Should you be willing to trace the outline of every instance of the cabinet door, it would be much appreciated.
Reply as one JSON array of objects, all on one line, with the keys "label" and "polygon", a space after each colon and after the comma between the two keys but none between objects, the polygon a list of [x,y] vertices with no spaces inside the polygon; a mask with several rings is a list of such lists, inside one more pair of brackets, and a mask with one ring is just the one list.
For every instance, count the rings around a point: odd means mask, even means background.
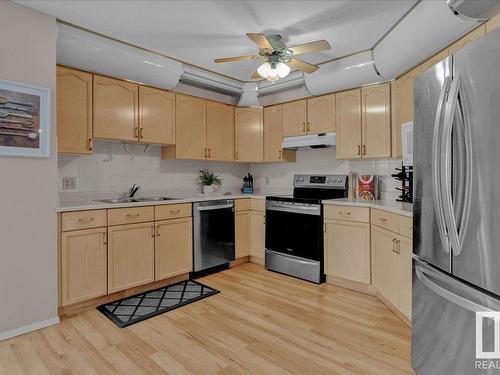
[{"label": "cabinet door", "polygon": [[486,34],[486,28],[484,24],[483,24],[454,43],[449,47],[449,53],[452,54],[456,53],[458,51],[464,47],[469,43],[477,39]]},{"label": "cabinet door", "polygon": [[95,228],[93,229],[81,230],[66,232],[62,232],[61,237],[61,305],[63,306],[102,296],[107,294],[107,267],[106,228]]},{"label": "cabinet door", "polygon": [[411,322],[412,296],[412,256],[413,252],[411,239],[400,236],[398,238],[399,241],[398,245],[401,256],[402,280],[402,302],[400,310],[406,318],[407,317]]},{"label": "cabinet door", "polygon": [[361,89],[356,89],[338,93],[336,95],[336,123],[337,135],[336,158],[339,159],[346,159],[361,158]]},{"label": "cabinet door", "polygon": [[235,259],[250,255],[250,211],[236,211],[235,214]]},{"label": "cabinet door", "polygon": [[330,132],[334,132],[336,127],[335,126],[335,94],[326,95],[307,99],[307,128],[309,134],[313,134]]},{"label": "cabinet door", "polygon": [[264,132],[264,161],[268,162],[281,161],[283,156],[282,144],[283,132],[283,127],[282,106],[278,105],[264,108],[264,118],[263,122]]},{"label": "cabinet door", "polygon": [[238,162],[263,162],[263,112],[262,108],[238,107],[235,110],[235,160]]},{"label": "cabinet door", "polygon": [[234,161],[234,106],[216,102],[208,101],[207,104],[207,156],[209,160],[226,161]]},{"label": "cabinet door", "polygon": [[283,116],[283,136],[290,136],[301,135],[306,134],[307,112],[307,100],[306,99],[283,104],[282,106]]},{"label": "cabinet door", "polygon": [[165,144],[175,144],[175,95],[174,93],[145,86],[139,86],[139,140],[144,143]]},{"label": "cabinet door", "polygon": [[371,277],[370,266],[370,228],[369,224],[343,221],[325,221],[326,230],[325,241],[325,274],[331,276],[366,284],[370,284]]},{"label": "cabinet door", "polygon": [[390,84],[382,84],[362,88],[361,92],[362,96],[362,158],[390,157],[391,153],[391,123],[390,100]]},{"label": "cabinet door", "polygon": [[263,263],[265,255],[265,213],[257,211],[251,211],[250,214],[250,255],[254,257],[259,258]]},{"label": "cabinet door", "polygon": [[206,100],[199,98],[180,94],[176,94],[176,150],[175,157],[185,159],[206,159]]},{"label": "cabinet door", "polygon": [[93,84],[94,124],[93,133],[94,137],[99,138],[111,139],[129,141],[138,141],[138,85],[133,83],[98,75],[94,75]]},{"label": "cabinet door", "polygon": [[402,124],[413,120],[413,84],[414,80],[420,73],[420,67],[417,67],[392,83],[392,109],[393,114],[392,129],[392,157],[402,157]]},{"label": "cabinet door", "polygon": [[108,292],[111,293],[127,289],[154,281],[154,223],[141,223],[108,227]]},{"label": "cabinet door", "polygon": [[92,154],[92,74],[77,70],[58,66],[57,69],[57,121],[58,153],[87,154]]},{"label": "cabinet door", "polygon": [[379,293],[395,307],[401,306],[402,294],[402,277],[401,256],[398,252],[397,241],[398,235],[384,229],[372,225],[371,230],[372,250],[371,248],[372,258],[372,283]]},{"label": "cabinet door", "polygon": [[175,219],[156,222],[155,257],[155,280],[158,281],[170,277],[190,272],[192,268],[192,217]]}]

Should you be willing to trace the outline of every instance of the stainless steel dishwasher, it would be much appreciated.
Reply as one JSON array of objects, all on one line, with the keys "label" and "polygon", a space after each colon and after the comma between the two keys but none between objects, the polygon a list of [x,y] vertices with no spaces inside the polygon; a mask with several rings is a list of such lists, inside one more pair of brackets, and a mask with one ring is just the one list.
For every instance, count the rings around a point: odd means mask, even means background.
[{"label": "stainless steel dishwasher", "polygon": [[217,267],[224,266],[228,266],[230,261],[235,260],[235,233],[234,204],[234,200],[218,200],[216,201],[198,202],[193,204],[193,273],[199,273]]}]

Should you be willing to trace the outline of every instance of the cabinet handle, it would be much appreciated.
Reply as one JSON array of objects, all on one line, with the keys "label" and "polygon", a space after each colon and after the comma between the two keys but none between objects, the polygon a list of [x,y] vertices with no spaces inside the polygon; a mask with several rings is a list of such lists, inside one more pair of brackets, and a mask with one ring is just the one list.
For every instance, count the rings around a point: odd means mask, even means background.
[{"label": "cabinet handle", "polygon": [[306,122],[303,122],[303,132],[305,133],[307,131]]},{"label": "cabinet handle", "polygon": [[351,214],[351,212],[347,211],[349,212],[345,212],[341,211],[339,213],[341,216],[344,215],[350,216]]},{"label": "cabinet handle", "polygon": [[211,150],[212,149],[208,148],[208,158],[211,158]]},{"label": "cabinet handle", "polygon": [[155,229],[154,225],[151,225],[151,231],[152,237],[155,237]]},{"label": "cabinet handle", "polygon": [[387,219],[382,217],[379,217],[378,220],[383,223],[386,223],[387,221]]},{"label": "cabinet handle", "polygon": [[94,219],[93,217],[85,217],[83,218],[79,218],[78,221],[80,223],[89,223],[95,220]]},{"label": "cabinet handle", "polygon": [[160,235],[159,231],[160,225],[157,225],[156,230],[156,236],[159,237]]},{"label": "cabinet handle", "polygon": [[170,215],[178,215],[180,213],[180,209],[176,209],[178,210],[171,210],[169,211]]},{"label": "cabinet handle", "polygon": [[107,233],[105,232],[103,232],[103,245],[107,245]]},{"label": "cabinet handle", "polygon": [[140,139],[145,138],[143,136],[143,132],[144,128],[141,127],[139,130],[139,138],[142,138]]},{"label": "cabinet handle", "polygon": [[361,145],[358,144],[357,147],[357,155],[361,155]]},{"label": "cabinet handle", "polygon": [[366,145],[363,145],[362,148],[363,152],[362,150],[362,155],[366,155]]},{"label": "cabinet handle", "polygon": [[136,214],[127,214],[126,217],[130,219],[136,218],[139,217],[139,213],[134,213]]},{"label": "cabinet handle", "polygon": [[91,151],[93,150],[93,142],[92,138],[89,138],[88,141],[88,150]]},{"label": "cabinet handle", "polygon": [[400,254],[400,241],[396,239],[391,240],[393,241],[393,247],[392,251],[396,254]]},{"label": "cabinet handle", "polygon": [[305,123],[307,124],[306,130],[309,131],[310,131],[310,123],[309,122]]},{"label": "cabinet handle", "polygon": [[278,152],[278,157],[280,161],[282,158],[282,151],[281,148]]},{"label": "cabinet handle", "polygon": [[140,128],[136,127],[134,129],[134,138],[139,138],[139,129]]},{"label": "cabinet handle", "polygon": [[207,152],[207,148],[205,148],[205,156],[204,154],[205,158],[208,158],[207,154],[208,156]]}]

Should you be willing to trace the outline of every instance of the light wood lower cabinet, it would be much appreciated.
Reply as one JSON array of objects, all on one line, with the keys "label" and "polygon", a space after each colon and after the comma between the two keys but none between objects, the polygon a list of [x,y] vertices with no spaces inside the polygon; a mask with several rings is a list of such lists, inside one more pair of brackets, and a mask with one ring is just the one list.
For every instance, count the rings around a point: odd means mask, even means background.
[{"label": "light wood lower cabinet", "polygon": [[250,211],[250,228],[251,232],[250,239],[250,256],[255,257],[263,263],[265,256],[265,212],[259,211]]},{"label": "light wood lower cabinet", "polygon": [[154,223],[156,227],[155,240],[155,279],[156,281],[182,274],[192,271],[192,217],[186,218],[165,220]]},{"label": "light wood lower cabinet", "polygon": [[362,223],[349,221],[331,220],[325,220],[325,275],[365,284],[370,284],[371,278],[370,255],[370,225],[367,223]]},{"label": "light wood lower cabinet", "polygon": [[108,227],[108,292],[111,293],[127,289],[154,281],[154,240],[155,230],[154,223],[141,223],[137,224],[131,224]]},{"label": "light wood lower cabinet", "polygon": [[398,246],[401,254],[402,278],[402,297],[400,309],[404,316],[411,320],[412,302],[412,257],[413,253],[412,240],[403,236],[399,236],[398,240],[399,242]]},{"label": "light wood lower cabinet", "polygon": [[60,275],[61,285],[61,305],[63,306],[102,296],[107,294],[107,249],[106,245],[107,237],[107,232],[106,228],[94,228],[90,229],[63,232],[61,235],[61,271]]},{"label": "light wood lower cabinet", "polygon": [[235,214],[235,259],[241,258],[250,255],[250,222],[251,220],[250,211],[236,211]]}]

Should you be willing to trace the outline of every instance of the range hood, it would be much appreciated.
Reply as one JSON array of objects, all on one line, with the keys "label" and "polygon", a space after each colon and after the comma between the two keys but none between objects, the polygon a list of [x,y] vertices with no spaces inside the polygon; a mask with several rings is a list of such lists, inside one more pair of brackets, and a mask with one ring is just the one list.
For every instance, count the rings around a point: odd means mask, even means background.
[{"label": "range hood", "polygon": [[324,133],[312,135],[299,136],[285,137],[283,138],[282,147],[285,149],[312,148],[319,148],[334,147],[336,143],[336,135],[335,131],[330,133]]}]

